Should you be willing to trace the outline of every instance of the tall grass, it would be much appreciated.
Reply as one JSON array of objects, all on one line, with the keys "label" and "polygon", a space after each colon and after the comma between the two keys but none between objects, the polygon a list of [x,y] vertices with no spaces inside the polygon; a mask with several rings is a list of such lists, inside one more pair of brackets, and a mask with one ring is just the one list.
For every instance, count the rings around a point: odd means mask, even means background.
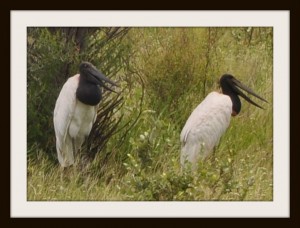
[{"label": "tall grass", "polygon": [[[128,63],[130,71],[123,71],[126,78],[121,84],[128,87],[124,105],[117,115],[123,115],[123,122],[131,121],[141,107],[140,117],[127,134],[115,134],[109,141],[104,150],[97,154],[96,159],[89,163],[83,163],[78,158],[77,165],[63,170],[52,156],[39,149],[31,148],[37,155],[28,157],[28,181],[27,192],[28,200],[228,200],[273,200],[273,132],[272,85],[272,28],[133,28],[122,41],[131,51],[131,57]],[[182,171],[179,164],[180,146],[179,135],[185,122],[192,111],[210,91],[218,89],[218,80],[223,73],[231,73],[269,101],[264,110],[259,109],[242,100],[242,109],[240,115],[232,119],[229,127],[211,157],[201,163],[197,171]]]}]

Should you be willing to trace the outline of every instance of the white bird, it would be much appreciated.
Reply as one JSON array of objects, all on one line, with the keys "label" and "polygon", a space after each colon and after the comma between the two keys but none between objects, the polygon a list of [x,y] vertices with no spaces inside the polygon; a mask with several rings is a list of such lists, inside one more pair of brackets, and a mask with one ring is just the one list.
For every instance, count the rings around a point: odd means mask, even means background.
[{"label": "white bird", "polygon": [[105,85],[103,81],[107,82],[115,86],[117,86],[114,82],[110,80],[96,69],[90,62],[84,62],[80,64],[79,69],[80,74],[70,77],[65,84],[64,84],[56,102],[53,119],[56,138],[56,146],[59,163],[63,168],[74,164],[75,160],[75,156],[85,139],[89,134],[96,119],[98,105],[102,97],[100,85],[110,91],[114,91]]},{"label": "white bird", "polygon": [[231,75],[226,74],[221,77],[220,82],[222,93],[214,92],[209,93],[205,99],[201,102],[191,114],[182,130],[180,137],[181,143],[181,155],[180,160],[182,168],[186,166],[186,164],[191,163],[192,168],[195,169],[199,160],[203,160],[211,154],[214,148],[218,144],[221,137],[225,132],[229,125],[231,116],[235,116],[241,111],[241,103],[239,96],[243,97],[248,102],[260,108],[262,108],[239,90],[238,87],[244,90],[258,98],[266,102],[267,101],[255,93]]}]

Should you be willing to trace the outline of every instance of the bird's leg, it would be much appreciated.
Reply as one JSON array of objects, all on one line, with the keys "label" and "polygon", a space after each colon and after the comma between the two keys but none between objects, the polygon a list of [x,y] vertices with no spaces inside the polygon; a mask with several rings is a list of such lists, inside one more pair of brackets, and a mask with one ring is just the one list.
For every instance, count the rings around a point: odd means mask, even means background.
[{"label": "bird's leg", "polygon": [[77,137],[76,140],[76,144],[75,142],[76,149],[77,151],[75,152],[79,152],[80,155],[81,153],[81,147],[83,143],[84,139],[84,137]]},{"label": "bird's leg", "polygon": [[72,138],[72,142],[73,152],[73,157],[75,161],[76,152],[76,149],[75,140],[76,139]]}]

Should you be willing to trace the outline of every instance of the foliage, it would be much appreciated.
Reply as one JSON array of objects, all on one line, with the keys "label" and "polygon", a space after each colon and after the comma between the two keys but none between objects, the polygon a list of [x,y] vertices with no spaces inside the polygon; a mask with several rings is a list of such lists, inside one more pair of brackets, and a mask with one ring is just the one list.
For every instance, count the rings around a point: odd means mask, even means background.
[{"label": "foliage", "polygon": [[[47,29],[31,30],[28,36],[28,45],[32,36],[35,43],[33,54],[38,57],[32,64],[29,59],[28,88],[28,153],[34,154],[28,158],[28,200],[192,200],[273,200],[273,117],[272,113],[273,35],[272,28],[236,27],[234,28],[132,28],[113,40],[107,41],[104,37],[113,32],[114,28],[93,31],[86,42],[88,48],[76,55],[76,39],[66,45],[60,43],[62,39],[60,33],[51,34]],[[63,170],[45,155],[45,151],[55,151],[51,114],[60,87],[67,76],[61,72],[65,63],[70,62],[70,72],[75,73],[80,59],[99,60],[98,68],[119,82],[121,94],[120,98],[107,92],[107,102],[122,98],[120,105],[111,112],[107,119],[118,125],[109,136],[104,147],[99,146],[103,139],[95,134],[89,140],[89,152],[93,148],[97,153],[94,160],[82,166],[79,165]],[[264,111],[252,106],[242,100],[242,109],[240,114],[231,120],[231,124],[212,156],[199,164],[198,170],[194,171],[188,170],[182,171],[179,163],[180,147],[179,137],[180,132],[192,110],[199,104],[210,91],[218,89],[218,80],[223,73],[231,73],[267,100]]]},{"label": "foliage", "polygon": [[[78,66],[81,61],[90,61],[105,74],[118,81],[118,73],[124,68],[123,63],[126,58],[126,46],[119,45],[123,37],[129,30],[125,28],[40,28],[28,28],[28,39],[27,41],[28,55],[27,82],[28,118],[27,130],[29,152],[31,147],[38,147],[50,153],[55,150],[55,142],[53,124],[53,112],[56,100],[60,90],[68,77],[75,75],[78,71]],[[115,108],[121,103],[122,99],[120,95],[111,96],[107,96],[105,91],[103,98],[100,114],[96,122],[97,126],[109,126],[109,131],[105,132],[101,131],[101,142],[97,141],[99,146],[103,147],[109,136],[115,130],[118,120],[114,125],[111,117]],[[98,129],[94,129],[90,137],[92,139],[99,135]]]}]

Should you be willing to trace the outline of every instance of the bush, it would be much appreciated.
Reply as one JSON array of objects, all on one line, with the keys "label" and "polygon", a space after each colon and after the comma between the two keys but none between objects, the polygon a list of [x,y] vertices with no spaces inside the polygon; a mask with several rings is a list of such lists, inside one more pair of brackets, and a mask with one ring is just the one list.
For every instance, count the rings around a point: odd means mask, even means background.
[{"label": "bush", "polygon": [[[27,43],[28,51],[27,60],[28,64],[27,77],[27,132],[28,152],[34,152],[30,147],[37,147],[49,153],[55,152],[55,136],[53,126],[53,111],[55,106],[55,102],[63,85],[68,78],[78,73],[78,66],[81,61],[90,61],[105,74],[115,80],[119,79],[117,75],[120,71],[124,69],[124,63],[128,55],[128,47],[120,45],[123,37],[129,30],[125,28],[28,28],[28,36]],[[107,126],[108,122],[112,122],[112,112],[121,102],[121,98],[117,97],[111,98],[104,93],[103,104],[105,107],[99,112],[104,114],[99,116],[96,122],[98,126],[103,124]],[[111,127],[106,131],[101,131],[101,142],[97,141],[99,146],[103,146],[115,129]],[[97,129],[93,129],[91,136],[94,139],[99,136]],[[98,146],[95,150],[99,150]]]}]

